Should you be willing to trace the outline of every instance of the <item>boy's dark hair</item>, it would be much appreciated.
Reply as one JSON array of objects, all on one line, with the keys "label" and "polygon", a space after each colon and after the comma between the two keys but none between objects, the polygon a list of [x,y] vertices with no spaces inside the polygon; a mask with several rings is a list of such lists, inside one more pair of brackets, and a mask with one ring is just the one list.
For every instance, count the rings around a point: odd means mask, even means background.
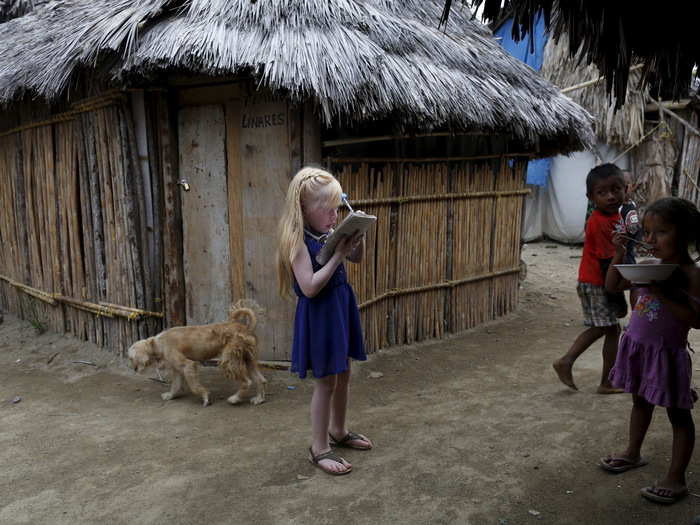
[{"label": "boy's dark hair", "polygon": [[589,197],[593,192],[595,184],[610,177],[616,176],[623,178],[623,171],[615,165],[610,163],[602,164],[595,167],[590,170],[586,178],[586,193]]},{"label": "boy's dark hair", "polygon": [[657,215],[667,222],[674,225],[678,234],[681,244],[681,248],[686,249],[690,244],[694,245],[697,252],[700,253],[700,212],[692,202],[678,197],[666,197],[653,202],[645,211],[645,216],[649,214],[653,214]]}]

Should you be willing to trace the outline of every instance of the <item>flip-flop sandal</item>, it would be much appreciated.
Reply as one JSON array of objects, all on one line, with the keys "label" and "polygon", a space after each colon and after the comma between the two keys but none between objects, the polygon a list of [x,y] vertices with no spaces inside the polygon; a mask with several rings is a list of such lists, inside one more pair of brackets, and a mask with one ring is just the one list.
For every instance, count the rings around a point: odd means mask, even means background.
[{"label": "flip-flop sandal", "polygon": [[360,434],[351,431],[347,431],[349,432],[341,439],[337,439],[329,433],[329,440],[331,446],[348,448],[358,450],[368,450],[372,449],[372,445],[364,446],[351,443],[353,441],[361,440],[370,441],[366,437]]},{"label": "flip-flop sandal", "polygon": [[[641,489],[641,496],[653,502],[667,504],[672,504],[680,500],[688,495],[688,491],[687,488],[680,491],[674,492],[669,489],[665,489],[662,487],[658,487],[655,485]],[[660,490],[669,491],[670,495],[666,496],[656,493]]]},{"label": "flip-flop sandal", "polygon": [[342,471],[336,471],[326,468],[320,464],[320,461],[327,459],[343,465],[343,459],[331,450],[327,452],[316,455],[314,455],[312,449],[309,447],[309,461],[314,465],[329,475],[333,475],[337,476],[349,474],[352,470],[352,467],[346,467],[346,470]]},{"label": "flip-flop sandal", "polygon": [[[608,472],[615,473],[622,473],[632,469],[641,467],[647,465],[648,463],[645,459],[641,457],[636,462],[622,457],[615,457],[610,456],[601,458],[599,463],[600,467]],[[618,465],[611,465],[612,462],[622,463]]]}]

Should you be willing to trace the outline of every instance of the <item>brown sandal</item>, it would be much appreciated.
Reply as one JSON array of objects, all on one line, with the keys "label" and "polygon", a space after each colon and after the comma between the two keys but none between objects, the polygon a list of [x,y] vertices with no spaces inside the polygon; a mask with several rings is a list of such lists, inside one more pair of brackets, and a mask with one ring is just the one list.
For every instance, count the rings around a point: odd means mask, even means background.
[{"label": "brown sandal", "polygon": [[343,459],[331,450],[327,452],[316,455],[313,454],[312,448],[309,448],[309,461],[317,467],[330,475],[336,475],[336,476],[348,474],[352,471],[352,467],[346,467],[346,471],[334,471],[323,467],[319,462],[326,459],[331,460],[344,466]]},{"label": "brown sandal", "polygon": [[369,442],[369,439],[365,436],[351,431],[347,431],[349,432],[341,439],[337,439],[329,433],[330,443],[331,446],[348,448],[358,450],[368,450],[372,449],[372,445],[365,446],[352,444],[351,441],[362,440]]}]

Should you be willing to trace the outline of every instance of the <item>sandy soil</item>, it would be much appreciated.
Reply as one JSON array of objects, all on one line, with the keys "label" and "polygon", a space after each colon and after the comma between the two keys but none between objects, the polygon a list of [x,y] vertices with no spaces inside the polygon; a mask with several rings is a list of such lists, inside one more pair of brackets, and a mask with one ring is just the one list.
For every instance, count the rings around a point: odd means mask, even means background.
[{"label": "sandy soil", "polygon": [[[267,404],[231,407],[222,400],[233,391],[216,369],[204,368],[202,381],[211,387],[218,402],[204,409],[192,395],[166,403],[159,398],[166,386],[130,372],[119,359],[92,346],[60,335],[36,335],[31,325],[6,314],[0,335],[0,524],[37,523],[297,523],[364,524],[393,523],[526,524],[688,524],[700,510],[700,496],[692,496],[671,507],[657,506],[640,498],[638,490],[662,476],[670,457],[670,428],[663,412],[657,410],[645,449],[650,465],[615,477],[596,468],[598,458],[623,446],[630,402],[628,395],[600,396],[594,393],[601,370],[600,344],[582,356],[574,369],[580,392],[569,391],[558,382],[550,366],[582,329],[574,282],[580,249],[548,243],[527,244],[523,255],[529,266],[519,310],[509,317],[448,339],[382,351],[355,367],[350,427],[369,435],[377,447],[371,452],[350,451],[345,455],[355,466],[350,476],[330,478],[304,460],[309,434],[307,410],[312,385],[281,371],[266,371],[270,384]],[[690,491],[700,495],[700,454],[696,454],[689,472]],[[691,342],[700,347],[700,335],[693,331]],[[381,378],[370,378],[370,372],[382,372]]]}]

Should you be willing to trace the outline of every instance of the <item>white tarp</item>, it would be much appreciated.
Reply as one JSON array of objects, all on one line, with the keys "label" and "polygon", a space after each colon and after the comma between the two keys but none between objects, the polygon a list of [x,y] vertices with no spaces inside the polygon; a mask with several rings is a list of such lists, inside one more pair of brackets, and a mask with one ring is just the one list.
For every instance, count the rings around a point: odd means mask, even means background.
[{"label": "white tarp", "polygon": [[[612,161],[619,155],[617,149],[599,143],[594,151],[577,152],[569,156],[558,156],[553,158],[547,187],[528,186],[533,191],[526,199],[522,235],[523,241],[528,242],[544,236],[563,243],[582,243],[587,203],[585,181],[588,172],[596,165]],[[626,155],[615,162],[622,170],[628,168],[628,160]]]}]

